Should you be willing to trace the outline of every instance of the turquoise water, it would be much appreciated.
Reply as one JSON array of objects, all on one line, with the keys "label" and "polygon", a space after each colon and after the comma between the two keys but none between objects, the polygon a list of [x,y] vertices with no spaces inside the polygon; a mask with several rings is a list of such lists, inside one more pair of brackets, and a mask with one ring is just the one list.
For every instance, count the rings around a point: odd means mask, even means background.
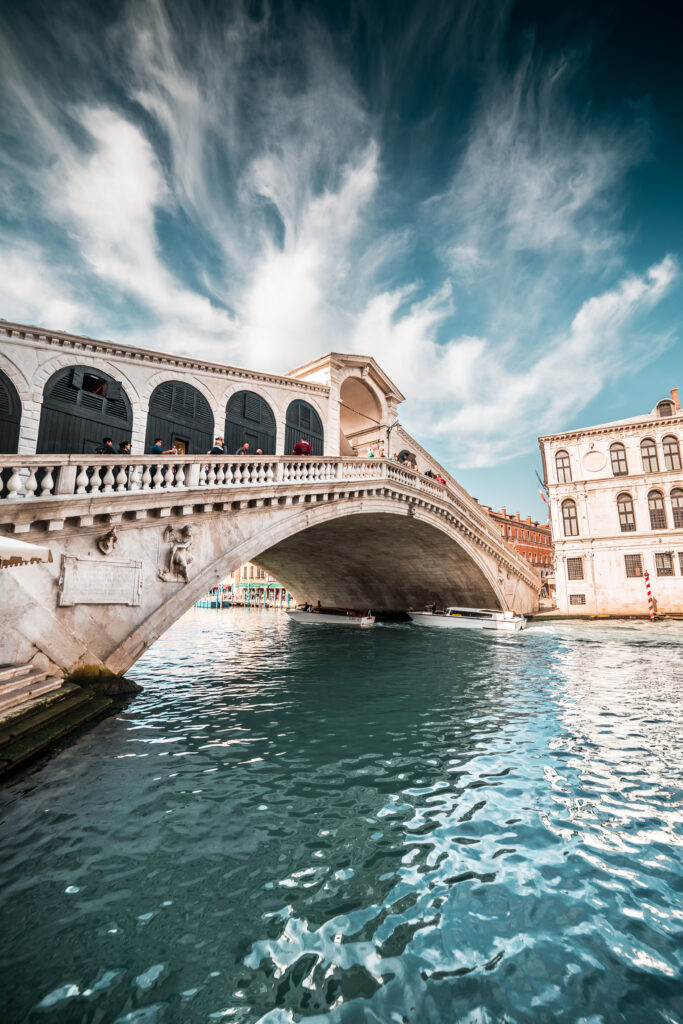
[{"label": "turquoise water", "polygon": [[156,644],[131,672],[146,689],[124,712],[91,728],[58,754],[0,790],[0,970],[5,1024],[257,1022],[391,1022],[396,1024],[683,1021],[683,624],[582,625],[540,624],[521,634],[495,638],[398,625],[363,632],[337,627],[296,627],[279,612],[193,610]]}]

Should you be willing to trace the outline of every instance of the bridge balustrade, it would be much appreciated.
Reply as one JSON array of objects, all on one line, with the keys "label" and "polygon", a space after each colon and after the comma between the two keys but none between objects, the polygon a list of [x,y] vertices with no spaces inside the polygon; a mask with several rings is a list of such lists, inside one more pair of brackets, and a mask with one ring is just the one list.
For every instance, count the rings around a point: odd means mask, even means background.
[{"label": "bridge balustrade", "polygon": [[205,455],[173,456],[171,461],[161,463],[160,455],[138,456],[126,460],[120,455],[91,458],[75,455],[52,456],[12,455],[0,457],[0,476],[5,482],[0,497],[0,502],[25,501],[61,495],[109,495],[170,489],[180,490],[192,488],[219,489],[309,482],[313,483],[359,481],[381,478],[390,479],[442,497],[448,487],[389,460],[345,458],[327,458],[255,457],[240,461],[233,458],[217,461],[215,455],[210,462]]}]

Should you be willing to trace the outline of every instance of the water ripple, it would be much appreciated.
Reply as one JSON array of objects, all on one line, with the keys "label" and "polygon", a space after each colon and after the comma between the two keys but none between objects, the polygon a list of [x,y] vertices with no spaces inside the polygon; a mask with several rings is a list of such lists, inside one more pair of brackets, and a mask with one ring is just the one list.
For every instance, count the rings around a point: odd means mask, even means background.
[{"label": "water ripple", "polygon": [[515,637],[445,636],[406,626],[380,628],[359,636],[330,628],[298,630],[277,613],[194,611],[157,643],[132,672],[146,689],[127,711],[94,727],[45,764],[14,781],[1,796],[2,947],[0,969],[8,1024],[91,1022],[95,1024],[232,1021],[248,1024],[394,1022],[399,1024],[569,1022],[683,1021],[683,782],[679,744],[683,729],[683,630],[679,624],[544,624]]}]

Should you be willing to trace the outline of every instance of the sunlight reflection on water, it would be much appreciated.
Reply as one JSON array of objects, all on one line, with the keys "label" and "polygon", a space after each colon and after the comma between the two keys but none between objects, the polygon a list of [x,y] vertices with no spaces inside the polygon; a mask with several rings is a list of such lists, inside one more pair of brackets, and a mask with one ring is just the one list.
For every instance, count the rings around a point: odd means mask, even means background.
[{"label": "sunlight reflection on water", "polygon": [[679,624],[543,623],[510,637],[445,634],[409,626],[379,627],[361,634],[332,627],[300,629],[275,612],[194,610],[162,638],[131,673],[146,689],[125,712],[91,729],[40,768],[14,781],[2,794],[3,990],[9,993],[8,1021],[185,1022],[220,1020],[270,1024],[292,1021],[481,1022],[682,1020],[683,787],[680,748],[683,731],[683,627]]}]

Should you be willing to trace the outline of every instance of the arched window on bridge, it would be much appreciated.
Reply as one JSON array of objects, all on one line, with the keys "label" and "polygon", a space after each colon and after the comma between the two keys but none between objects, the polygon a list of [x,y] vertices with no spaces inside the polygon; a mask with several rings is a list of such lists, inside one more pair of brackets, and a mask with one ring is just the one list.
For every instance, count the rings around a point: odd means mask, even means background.
[{"label": "arched window on bridge", "polygon": [[58,371],[50,377],[44,388],[37,447],[37,454],[79,453],[92,453],[101,446],[104,437],[111,437],[116,448],[121,441],[131,441],[132,415],[130,402],[120,382],[101,370],[86,366],[71,366]]},{"label": "arched window on bridge", "polygon": [[234,453],[247,441],[253,454],[260,448],[264,455],[273,455],[276,451],[276,426],[274,414],[267,402],[256,393],[248,391],[240,391],[233,395],[227,403],[224,439],[228,453]]},{"label": "arched window on bridge", "polygon": [[0,452],[6,454],[12,454],[17,453],[21,416],[21,403],[17,391],[9,377],[0,370]]},{"label": "arched window on bridge", "polygon": [[[12,454],[17,453],[21,416],[21,403],[17,392],[9,377],[0,370],[0,452],[4,454]],[[8,467],[0,475],[0,497],[6,497],[6,484],[12,474],[12,469]]]},{"label": "arched window on bridge", "polygon": [[399,463],[404,463],[409,460],[412,464],[415,464],[417,459],[416,454],[408,450],[404,450],[399,451],[397,458]]},{"label": "arched window on bridge", "polygon": [[291,454],[298,441],[304,439],[312,445],[312,455],[322,456],[324,451],[324,436],[322,423],[318,414],[310,404],[302,400],[296,400],[289,404],[286,415],[285,445],[284,446],[285,454]]},{"label": "arched window on bridge", "polygon": [[161,437],[164,448],[177,447],[179,454],[197,454],[206,453],[211,448],[214,438],[214,418],[208,402],[199,390],[184,381],[166,381],[155,388],[150,398],[146,430],[145,451],[149,452],[156,438]]}]

